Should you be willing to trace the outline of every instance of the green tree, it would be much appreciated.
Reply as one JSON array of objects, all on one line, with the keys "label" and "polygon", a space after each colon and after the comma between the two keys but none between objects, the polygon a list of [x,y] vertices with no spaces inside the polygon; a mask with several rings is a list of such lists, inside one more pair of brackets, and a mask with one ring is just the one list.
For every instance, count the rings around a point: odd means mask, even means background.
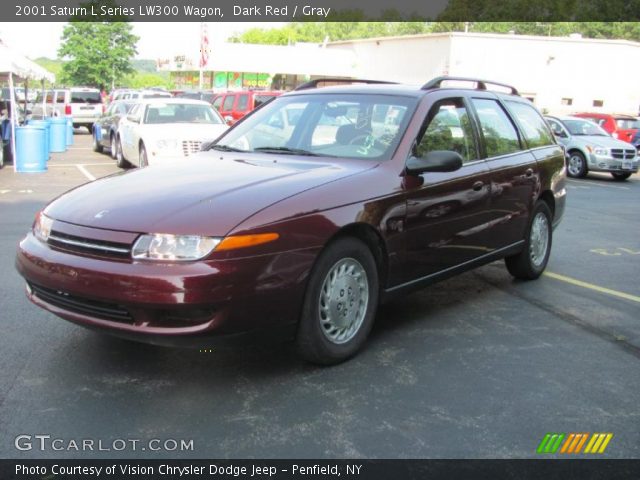
[{"label": "green tree", "polygon": [[138,37],[133,34],[131,24],[124,22],[71,22],[64,28],[62,36],[62,43],[58,52],[59,57],[66,60],[62,68],[61,77],[62,82],[69,84],[93,86],[101,89],[111,87],[122,80],[124,76],[133,72],[132,59],[137,52],[136,47]]}]

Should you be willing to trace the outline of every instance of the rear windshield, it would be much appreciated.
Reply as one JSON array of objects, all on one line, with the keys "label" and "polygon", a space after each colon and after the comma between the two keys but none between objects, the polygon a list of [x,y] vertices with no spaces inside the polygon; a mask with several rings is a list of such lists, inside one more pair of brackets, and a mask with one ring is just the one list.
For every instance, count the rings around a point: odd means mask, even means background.
[{"label": "rear windshield", "polygon": [[194,123],[217,124],[223,123],[219,115],[215,113],[211,107],[207,105],[189,104],[179,104],[175,103],[169,104],[158,104],[149,105],[147,111],[144,123],[149,124],[178,123]]},{"label": "rear windshield", "polygon": [[100,93],[96,91],[97,92],[88,91],[90,92],[75,91],[71,91],[71,103],[76,103],[97,104],[102,103],[102,101]]},{"label": "rear windshield", "polygon": [[142,95],[142,98],[148,99],[149,98],[170,98],[171,96],[171,94],[159,92],[157,93],[146,93]]}]

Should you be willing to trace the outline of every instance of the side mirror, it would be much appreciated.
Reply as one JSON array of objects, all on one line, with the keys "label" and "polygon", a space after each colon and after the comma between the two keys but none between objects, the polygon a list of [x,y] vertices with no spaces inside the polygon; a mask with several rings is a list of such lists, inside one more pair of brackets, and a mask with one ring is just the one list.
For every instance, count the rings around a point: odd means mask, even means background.
[{"label": "side mirror", "polygon": [[429,151],[424,157],[417,157],[413,156],[409,158],[406,164],[406,173],[409,175],[418,175],[425,172],[452,172],[462,168],[463,160],[459,153],[453,151],[441,150]]},{"label": "side mirror", "polygon": [[232,125],[234,121],[233,117],[230,115],[226,115],[225,114],[224,119],[227,124],[228,125]]},{"label": "side mirror", "polygon": [[138,118],[132,115],[127,115],[126,117],[128,121],[132,122],[133,123],[137,123],[139,122]]}]

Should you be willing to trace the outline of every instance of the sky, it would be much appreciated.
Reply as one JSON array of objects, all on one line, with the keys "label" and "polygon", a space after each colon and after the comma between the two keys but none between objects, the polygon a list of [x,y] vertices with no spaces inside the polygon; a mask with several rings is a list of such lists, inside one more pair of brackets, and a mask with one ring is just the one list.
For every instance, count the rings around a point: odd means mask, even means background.
[{"label": "sky", "polygon": [[[199,23],[190,22],[186,23],[170,23],[132,22],[134,33],[140,37],[137,47],[138,51],[137,58],[146,59],[166,58],[178,54],[187,54],[191,53],[197,56],[199,49]],[[32,23],[14,23],[0,22],[0,37],[4,43],[26,56],[33,59],[40,57],[57,58],[57,53],[60,43],[60,39],[65,23],[50,23],[46,22]],[[218,23],[208,22],[210,44],[212,48],[234,34],[257,26],[261,28],[276,28],[285,24],[281,22],[277,23],[224,22]],[[37,35],[32,34],[37,31]]]}]

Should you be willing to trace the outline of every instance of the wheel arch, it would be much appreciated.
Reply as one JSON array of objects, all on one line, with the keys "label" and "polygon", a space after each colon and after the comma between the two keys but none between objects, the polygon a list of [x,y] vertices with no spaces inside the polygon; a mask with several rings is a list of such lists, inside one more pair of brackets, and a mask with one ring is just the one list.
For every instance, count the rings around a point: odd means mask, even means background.
[{"label": "wheel arch", "polygon": [[546,203],[550,210],[552,215],[552,220],[556,219],[555,218],[555,198],[553,192],[550,190],[546,190],[542,192],[538,198],[539,201],[542,201]]}]

